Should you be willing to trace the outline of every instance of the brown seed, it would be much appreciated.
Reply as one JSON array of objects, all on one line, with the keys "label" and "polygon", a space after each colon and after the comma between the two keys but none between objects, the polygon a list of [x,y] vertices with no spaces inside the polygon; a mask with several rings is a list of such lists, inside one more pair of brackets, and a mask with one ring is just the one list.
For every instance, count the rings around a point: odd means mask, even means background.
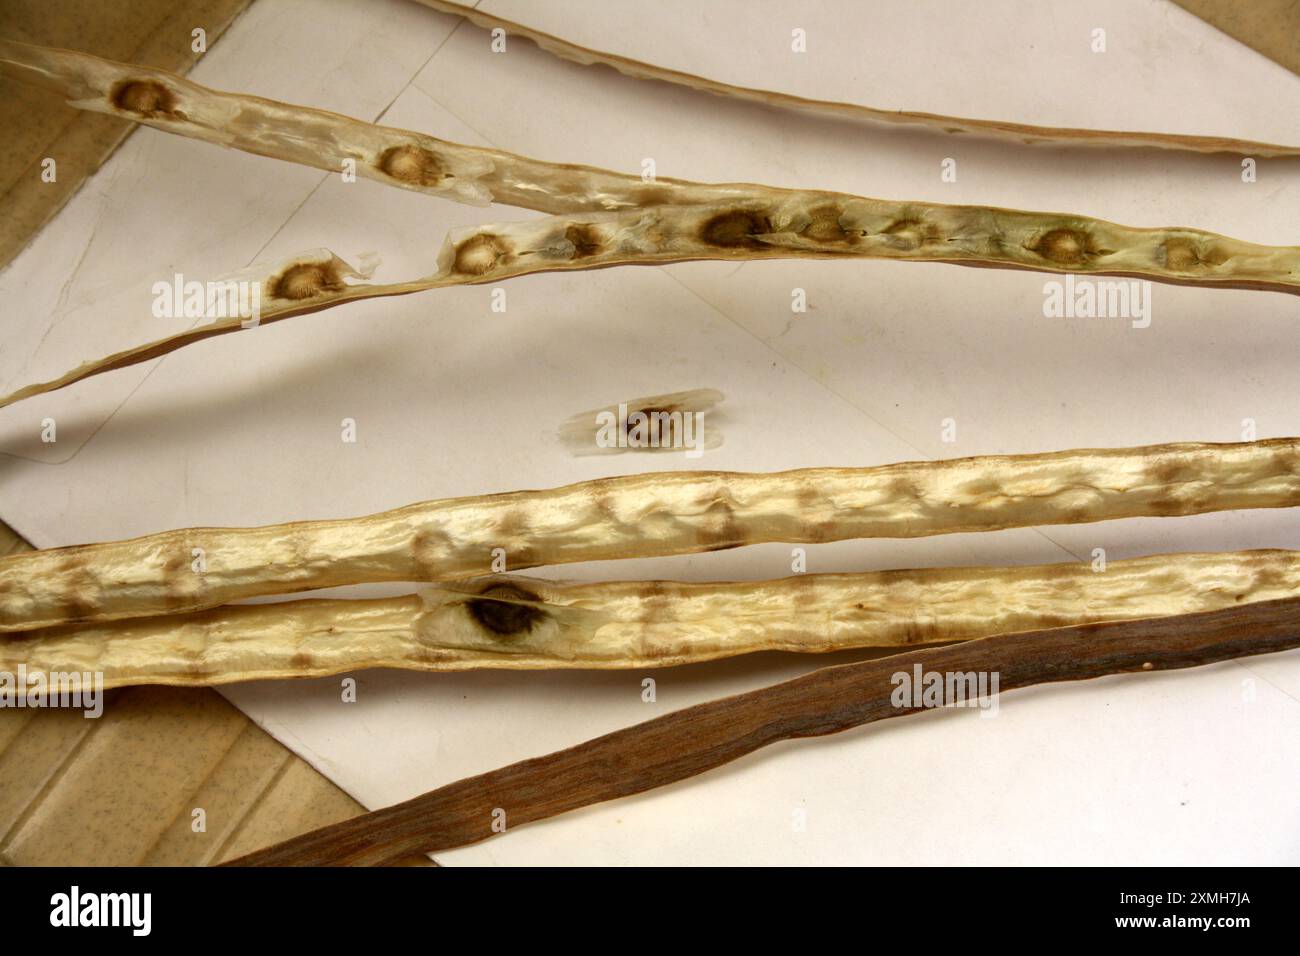
[{"label": "brown seed", "polygon": [[404,183],[422,186],[438,186],[447,175],[445,167],[440,158],[433,151],[413,145],[403,145],[389,148],[382,153],[376,165],[379,170],[392,178]]},{"label": "brown seed", "polygon": [[164,116],[182,118],[183,114],[176,111],[176,96],[170,89],[155,80],[126,80],[116,86],[110,96],[110,101],[115,107],[144,117],[153,118]]},{"label": "brown seed", "polygon": [[272,298],[292,300],[301,300],[308,299],[326,292],[341,292],[346,286],[335,264],[328,263],[300,263],[291,266],[279,275],[267,281],[267,293]]},{"label": "brown seed", "polygon": [[771,232],[771,223],[762,212],[743,210],[735,210],[718,214],[706,222],[701,228],[699,234],[700,239],[710,245],[721,247],[753,247],[762,245],[754,236]]},{"label": "brown seed", "polygon": [[[513,585],[497,585],[490,588],[478,598],[466,602],[466,607],[473,619],[483,628],[500,637],[515,637],[527,632],[546,615],[536,607],[510,602],[517,601],[539,601],[538,596]],[[492,600],[492,598],[504,598],[508,600]]]},{"label": "brown seed", "polygon": [[1044,234],[1031,249],[1044,258],[1056,263],[1070,265],[1084,263],[1090,255],[1089,238],[1086,233],[1066,228],[1056,228]]},{"label": "brown seed", "polygon": [[566,228],[565,237],[575,248],[574,258],[587,258],[600,252],[603,246],[603,238],[599,231],[594,225],[586,223],[573,223]]},{"label": "brown seed", "polygon": [[479,233],[465,240],[456,248],[453,266],[455,272],[472,275],[483,275],[492,270],[507,251],[502,240],[490,233]]}]

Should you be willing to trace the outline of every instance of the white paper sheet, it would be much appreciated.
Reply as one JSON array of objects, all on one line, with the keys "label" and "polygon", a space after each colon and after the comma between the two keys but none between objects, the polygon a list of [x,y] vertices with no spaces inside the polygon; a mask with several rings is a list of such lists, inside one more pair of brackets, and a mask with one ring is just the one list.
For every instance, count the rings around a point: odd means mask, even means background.
[{"label": "white paper sheet", "polygon": [[[893,262],[759,262],[541,276],[506,283],[507,312],[490,311],[491,288],[467,288],[352,306],[215,340],[0,412],[0,515],[41,546],[117,538],[178,526],[257,523],[358,514],[426,498],[554,485],[600,475],[685,467],[757,470],[1186,439],[1237,440],[1248,418],[1262,437],[1297,433],[1300,299],[1274,294],[1154,287],[1152,324],[1042,317],[1044,275]],[[786,744],[694,781],[537,825],[438,858],[451,863],[889,862],[1252,863],[1300,861],[1294,794],[1300,781],[1300,653],[1192,670],[1014,692],[991,720],[969,712],[930,714],[821,740]],[[820,186],[876,196],[1068,210],[1139,225],[1191,224],[1262,242],[1295,243],[1300,193],[1297,164],[1260,161],[1258,182],[1242,183],[1237,158],[1007,146],[802,117],[565,63],[521,41],[494,55],[485,32],[410,4],[259,0],[194,71],[196,80],[548,158],[637,171],[649,156],[662,176]],[[491,3],[486,8],[585,44],[713,77],[820,97],[1023,121],[1299,140],[1300,80],[1168,3],[850,4]],[[177,270],[199,278],[324,244],[345,256],[381,252],[380,280],[430,272],[443,233],[453,226],[533,215],[509,208],[473,209],[143,131],[132,138],[0,279],[3,388],[59,372],[86,357],[166,332],[148,311],[150,285]],[[809,670],[828,660],[765,656],[655,673],[657,702],[641,702],[642,672],[436,675],[364,673],[357,704],[340,703],[337,680],[236,686],[226,696],[369,807],[698,702]],[[1084,560],[1099,546],[1112,558],[1155,551],[1300,546],[1300,515],[1254,512],[892,542],[850,542],[810,549],[809,571]],[[726,443],[697,462],[670,455],[571,458],[553,432],[575,410],[693,386],[726,392]],[[553,569],[563,577],[769,578],[789,573],[789,549],[778,545],[708,555]],[[808,54],[788,52],[793,25],[808,30]],[[1086,52],[1094,26],[1107,28],[1108,52]],[[54,446],[38,441],[43,418],[59,422]],[[340,442],[342,419],[357,420],[358,442]],[[957,159],[957,182],[940,182],[942,159]],[[791,313],[792,289],[806,290],[809,312]],[[942,419],[956,420],[956,442],[942,441]]]}]

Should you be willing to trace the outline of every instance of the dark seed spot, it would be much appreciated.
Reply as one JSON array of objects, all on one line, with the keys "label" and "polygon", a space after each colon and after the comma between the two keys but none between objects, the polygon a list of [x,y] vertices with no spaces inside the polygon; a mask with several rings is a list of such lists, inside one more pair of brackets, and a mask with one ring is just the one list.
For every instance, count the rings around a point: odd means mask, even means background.
[{"label": "dark seed spot", "polygon": [[599,253],[603,246],[603,239],[596,227],[590,224],[580,223],[575,223],[566,227],[565,238],[575,247],[574,258],[585,258]]},{"label": "dark seed spot", "polygon": [[452,268],[457,272],[470,275],[483,275],[492,270],[497,264],[500,258],[508,252],[502,240],[490,233],[480,233],[465,240],[457,247]]},{"label": "dark seed spot", "polygon": [[763,245],[754,236],[771,232],[770,220],[760,212],[737,210],[718,214],[704,224],[699,233],[701,240],[710,245],[728,248],[737,247],[754,247]]},{"label": "dark seed spot", "polygon": [[412,145],[403,145],[389,148],[382,153],[376,166],[379,170],[389,176],[402,182],[422,186],[437,186],[447,176],[445,167],[439,157],[430,150]]},{"label": "dark seed spot", "polygon": [[537,596],[513,585],[495,585],[484,592],[482,596],[466,602],[467,609],[476,622],[487,631],[502,637],[514,637],[528,632],[540,620],[546,616],[536,607],[499,600],[491,600],[491,597],[506,598],[512,601],[538,601]]},{"label": "dark seed spot", "polygon": [[126,80],[118,84],[111,93],[110,100],[115,107],[148,118],[166,117],[183,118],[184,114],[177,112],[175,94],[163,84],[153,80]]},{"label": "dark seed spot", "polygon": [[1086,233],[1066,228],[1059,228],[1050,231],[1043,235],[1031,249],[1044,258],[1060,264],[1083,264],[1090,256],[1089,239]]},{"label": "dark seed spot", "polygon": [[304,300],[326,292],[339,292],[347,287],[335,263],[299,263],[289,267],[279,275],[267,280],[267,292],[273,298],[292,300]]}]

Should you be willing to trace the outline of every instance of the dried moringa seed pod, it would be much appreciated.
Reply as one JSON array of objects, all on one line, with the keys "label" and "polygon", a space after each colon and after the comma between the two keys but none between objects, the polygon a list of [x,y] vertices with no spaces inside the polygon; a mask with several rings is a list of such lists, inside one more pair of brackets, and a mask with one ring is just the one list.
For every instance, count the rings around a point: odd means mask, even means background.
[{"label": "dried moringa seed pod", "polygon": [[[173,75],[66,51],[0,40],[0,72],[63,92],[74,104],[200,139],[330,170],[353,165],[359,174],[401,187],[480,204],[495,200],[562,216],[490,226],[448,238],[435,275],[387,285],[275,283],[267,286],[271,303],[261,316],[261,325],[359,299],[406,294],[466,283],[496,281],[539,272],[706,259],[811,258],[887,258],[1042,271],[1137,277],[1168,283],[1300,293],[1300,246],[1262,246],[1191,228],[1134,228],[1071,214],[871,199],[824,191],[783,189],[755,184],[709,185],[662,178],[649,185],[638,177],[587,167],[548,163],[494,150],[463,146],[406,131],[381,127],[323,111],[214,91]],[[218,321],[84,364],[56,379],[22,388],[0,399],[0,407],[101,373],[129,366],[241,327],[239,322]]]},{"label": "dried moringa seed pod", "polygon": [[514,577],[470,581],[402,597],[365,600],[310,600],[222,607],[190,614],[49,629],[0,637],[0,672],[101,673],[106,688],[133,684],[214,685],[240,681],[322,676],[375,667],[430,671],[479,669],[634,668],[673,666],[762,651],[817,653],[864,647],[894,648],[975,639],[998,633],[1204,611],[1300,595],[1300,551],[1249,551],[1217,554],[1168,554],[1111,562],[1102,574],[1083,563],[1003,568],[934,568],[850,574],[799,575],[773,581],[736,583],[623,582],[568,584]]},{"label": "dried moringa seed pod", "polygon": [[88,54],[0,40],[0,74],[61,93],[74,107],[112,115],[186,137],[330,171],[354,170],[359,177],[482,207],[493,201],[551,213],[607,210],[677,202],[721,202],[745,197],[751,186],[708,186],[665,179],[647,185],[641,178],[585,166],[548,163],[494,149],[461,145],[417,132],[380,126],[323,110],[214,90],[166,71],[105,60]]},{"label": "dried moringa seed pod", "polygon": [[[495,282],[530,274],[629,265],[657,265],[696,260],[882,258],[1101,276],[1134,276],[1176,284],[1300,293],[1300,247],[1261,246],[1192,229],[1142,229],[1075,216],[980,207],[896,202],[774,190],[771,198],[753,198],[722,205],[659,206],[623,212],[547,217],[454,231],[443,244],[437,273],[407,282],[384,284],[335,282],[312,288],[310,295],[295,295],[282,276],[269,279],[260,321],[262,325],[354,301],[409,294],[458,285]],[[0,407],[110,371],[155,358],[206,338],[238,331],[244,326],[237,318],[216,321],[87,363],[54,380],[27,386],[0,399]]]},{"label": "dried moringa seed pod", "polygon": [[1052,127],[997,120],[974,119],[907,110],[884,110],[861,104],[816,100],[780,92],[743,87],[593,49],[453,0],[416,0],[435,10],[464,17],[474,25],[530,40],[540,48],[563,59],[583,65],[604,65],[633,78],[670,83],[729,98],[806,113],[890,126],[921,127],[943,133],[962,134],[1028,145],[1063,145],[1106,147],[1145,147],[1208,153],[1222,152],[1265,157],[1300,156],[1300,146],[1288,146],[1217,136]]},{"label": "dried moringa seed pod", "polygon": [[[694,553],[766,542],[815,543],[867,537],[908,537],[1148,516],[1188,515],[1230,509],[1290,507],[1300,504],[1300,438],[1234,444],[1182,444],[904,463],[866,468],[817,468],[774,473],[672,472],[605,478],[552,489],[425,502],[361,518],[299,522],[246,529],[182,529],[126,541],[29,552],[0,559],[0,631],[24,631],[59,625],[192,611],[257,596],[368,582],[457,580],[492,573],[493,551],[505,554],[510,570],[573,562]],[[194,547],[205,552],[204,571],[190,566]]]}]

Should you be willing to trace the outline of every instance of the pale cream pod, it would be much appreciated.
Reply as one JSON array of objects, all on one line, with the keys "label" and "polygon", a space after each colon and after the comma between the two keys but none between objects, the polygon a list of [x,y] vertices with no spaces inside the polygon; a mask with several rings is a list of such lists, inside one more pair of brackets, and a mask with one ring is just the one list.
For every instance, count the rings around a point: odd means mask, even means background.
[{"label": "pale cream pod", "polygon": [[223,607],[193,614],[0,636],[0,672],[102,673],[105,687],[147,683],[205,685],[274,678],[316,677],[375,667],[431,671],[479,669],[640,668],[671,666],[763,651],[818,653],[855,648],[894,648],[967,640],[1014,631],[1188,613],[1300,595],[1300,551],[1158,555],[1111,563],[1102,572],[1087,563],[1018,567],[933,568],[848,574],[810,574],[754,583],[686,583],[664,582],[561,583],[511,576],[476,580],[399,597],[367,600],[311,600]]},{"label": "pale cream pod", "polygon": [[[22,631],[51,626],[193,611],[253,597],[367,582],[432,582],[469,578],[504,569],[514,571],[551,564],[694,553],[768,542],[814,543],[871,537],[901,538],[1149,516],[1189,515],[1224,510],[1300,505],[1300,439],[1288,438],[1236,444],[1179,444],[901,463],[867,468],[819,468],[773,473],[667,472],[598,479],[553,489],[430,501],[354,519],[306,521],[255,528],[181,529],[124,541],[30,552],[0,559],[0,631]],[[205,555],[202,569],[194,567],[194,548]]]}]

